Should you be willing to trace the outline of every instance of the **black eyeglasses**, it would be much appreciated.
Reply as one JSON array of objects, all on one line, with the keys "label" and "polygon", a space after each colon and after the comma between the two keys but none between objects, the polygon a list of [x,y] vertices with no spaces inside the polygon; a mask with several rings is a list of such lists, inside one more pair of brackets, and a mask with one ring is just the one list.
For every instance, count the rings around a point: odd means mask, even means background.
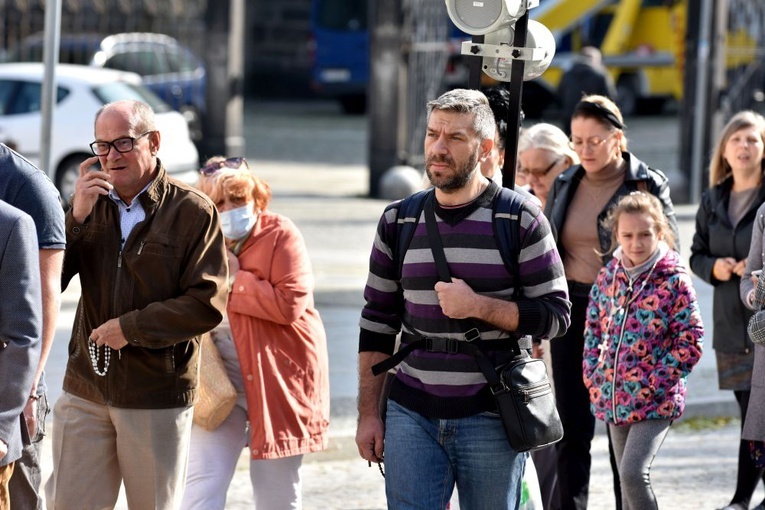
[{"label": "black eyeglasses", "polygon": [[108,155],[112,147],[119,153],[126,153],[133,150],[135,141],[149,134],[154,132],[154,130],[149,130],[135,137],[125,137],[119,138],[110,142],[95,141],[90,144],[90,148],[94,155],[103,157]]},{"label": "black eyeglasses", "polygon": [[538,178],[541,178],[547,175],[561,160],[561,158],[558,158],[549,165],[546,169],[539,171],[535,170],[531,170],[521,167],[519,168],[517,173],[522,176],[527,177],[532,175]]},{"label": "black eyeglasses", "polygon": [[244,157],[234,157],[232,158],[228,158],[224,160],[214,162],[206,165],[199,170],[199,173],[206,176],[212,175],[224,167],[235,169],[239,168],[243,163],[247,169],[249,167],[246,160]]}]

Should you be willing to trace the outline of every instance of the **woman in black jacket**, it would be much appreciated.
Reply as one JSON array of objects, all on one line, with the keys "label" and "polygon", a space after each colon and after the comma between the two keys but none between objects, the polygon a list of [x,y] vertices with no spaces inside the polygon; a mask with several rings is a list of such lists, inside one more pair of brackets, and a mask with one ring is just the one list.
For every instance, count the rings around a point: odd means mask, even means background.
[{"label": "woman in black jacket", "polygon": [[[582,162],[564,171],[555,181],[546,204],[545,213],[549,220],[564,264],[571,303],[571,326],[563,337],[553,340],[550,347],[558,408],[564,427],[564,438],[557,444],[560,509],[587,509],[591,460],[590,445],[594,434],[595,420],[590,411],[590,399],[583,381],[582,370],[585,316],[589,293],[599,270],[610,258],[611,233],[601,225],[610,208],[623,196],[635,191],[644,191],[659,197],[676,239],[678,234],[674,209],[670,198],[667,178],[659,171],[651,168],[628,152],[623,120],[618,107],[605,96],[591,95],[583,98],[576,106],[571,120],[572,146]],[[618,490],[618,480],[615,473],[615,486]]]},{"label": "woman in black jacket", "polygon": [[[703,194],[696,218],[696,229],[691,250],[690,265],[695,274],[714,287],[713,324],[713,347],[716,353],[719,389],[732,390],[740,409],[742,430],[744,425],[750,395],[754,350],[746,329],[752,313],[739,299],[740,276],[744,273],[757,208],[765,201],[765,189],[762,185],[765,132],[765,119],[759,114],[744,110],[733,116],[723,130],[710,164],[710,188]],[[724,510],[748,510],[750,500],[759,481],[763,476],[763,469],[757,468],[750,456],[748,441],[741,441],[739,447],[736,491],[729,505]],[[765,509],[762,503],[756,509]]]}]

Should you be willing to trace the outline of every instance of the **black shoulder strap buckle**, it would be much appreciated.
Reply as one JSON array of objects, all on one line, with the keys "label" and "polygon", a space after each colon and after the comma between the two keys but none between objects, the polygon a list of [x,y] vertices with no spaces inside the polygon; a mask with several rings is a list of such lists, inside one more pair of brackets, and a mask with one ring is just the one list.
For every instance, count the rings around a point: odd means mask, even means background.
[{"label": "black shoulder strap buckle", "polygon": [[429,352],[437,352],[442,353],[455,354],[459,352],[459,340],[450,338],[429,337],[425,337],[425,350]]}]

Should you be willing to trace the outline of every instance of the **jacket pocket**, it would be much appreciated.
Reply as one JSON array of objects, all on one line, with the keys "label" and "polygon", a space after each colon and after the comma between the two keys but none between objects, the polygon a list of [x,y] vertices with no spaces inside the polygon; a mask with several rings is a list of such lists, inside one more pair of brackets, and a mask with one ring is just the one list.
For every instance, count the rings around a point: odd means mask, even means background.
[{"label": "jacket pocket", "polygon": [[175,354],[175,346],[171,346],[165,349],[164,364],[165,372],[170,374],[175,373],[176,369]]},{"label": "jacket pocket", "polygon": [[313,382],[311,374],[307,373],[305,369],[289,355],[285,352],[275,348],[273,351],[275,366],[274,367],[275,375],[281,379],[281,384],[288,392],[292,397],[305,406],[309,406],[312,393]]},{"label": "jacket pocket", "polygon": [[181,256],[181,249],[179,244],[176,239],[160,234],[152,233],[139,243],[137,251],[137,255],[141,256],[144,255],[150,256],[151,255],[163,257],[170,257],[175,258]]}]

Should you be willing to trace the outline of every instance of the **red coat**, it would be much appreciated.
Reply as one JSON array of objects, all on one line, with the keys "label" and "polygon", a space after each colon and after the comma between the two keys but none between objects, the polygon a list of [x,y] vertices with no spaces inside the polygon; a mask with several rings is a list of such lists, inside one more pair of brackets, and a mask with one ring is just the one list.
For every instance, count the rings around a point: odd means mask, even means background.
[{"label": "red coat", "polygon": [[313,299],[313,273],[303,237],[290,219],[268,211],[263,211],[251,236],[245,243],[239,255],[240,269],[233,284],[227,307],[231,328],[241,367],[251,427],[249,447],[252,459],[272,459],[322,450],[327,446],[330,404],[328,359],[325,330]]}]

